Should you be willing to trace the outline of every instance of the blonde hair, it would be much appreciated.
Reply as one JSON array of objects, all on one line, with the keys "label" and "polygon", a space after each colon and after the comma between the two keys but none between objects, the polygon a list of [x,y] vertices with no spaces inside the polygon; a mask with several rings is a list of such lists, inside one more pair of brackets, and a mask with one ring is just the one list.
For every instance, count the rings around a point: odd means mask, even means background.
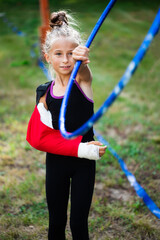
[{"label": "blonde hair", "polygon": [[[83,44],[82,41],[83,41],[79,31],[77,30],[78,26],[74,18],[69,14],[65,11],[59,11],[57,12],[53,12],[51,15],[50,19],[50,23],[51,31],[47,31],[45,42],[43,46],[43,51],[45,54],[49,54],[50,51],[55,41],[56,41],[60,38],[65,37],[73,40],[77,45],[82,44]],[[51,64],[49,64],[49,71],[52,78],[54,75],[54,70]]]}]

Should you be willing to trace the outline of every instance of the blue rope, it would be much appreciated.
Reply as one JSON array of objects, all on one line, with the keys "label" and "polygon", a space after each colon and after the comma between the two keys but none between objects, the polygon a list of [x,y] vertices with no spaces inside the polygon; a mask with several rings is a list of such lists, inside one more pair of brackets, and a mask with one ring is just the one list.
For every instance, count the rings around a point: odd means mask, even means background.
[{"label": "blue rope", "polygon": [[30,56],[33,58],[37,57],[36,56],[35,48],[38,47],[39,47],[39,45],[37,41],[36,43],[35,43],[31,45]]},{"label": "blue rope", "polygon": [[[65,138],[70,139],[75,137],[79,135],[84,135],[93,125],[108,109],[112,104],[118,96],[129,81],[131,77],[137,68],[140,62],[143,58],[151,43],[154,37],[158,32],[160,25],[160,8],[145,38],[135,56],[128,66],[124,74],[110,95],[96,113],[83,125],[78,129],[71,133],[68,133],[65,128],[65,116],[67,108],[67,105],[73,84],[74,80],[76,77],[79,68],[81,63],[81,61],[77,61],[70,77],[69,82],[67,86],[66,92],[63,100],[62,103],[60,114],[59,123],[61,133]],[[90,45],[95,35],[91,34],[86,44],[86,47]],[[97,32],[97,26],[98,22],[96,25],[96,34]]]},{"label": "blue rope", "polygon": [[[13,23],[9,21],[7,17],[6,18],[5,13],[1,13],[0,16],[3,20],[4,24],[5,22],[10,29],[11,27],[11,30],[19,36],[24,37],[26,37],[26,33],[23,32],[18,29]],[[41,59],[42,58],[38,58],[38,66],[40,67],[47,78],[48,79],[51,81],[51,77],[46,67],[45,66],[45,65]],[[30,56],[33,58],[37,57],[36,56],[36,53],[34,49],[39,45],[37,42],[33,44],[32,44],[30,52]]]},{"label": "blue rope", "polygon": [[9,21],[7,17],[5,17],[5,13],[4,13],[0,15],[0,17],[2,17],[4,24],[5,22],[8,26],[9,28],[10,26],[11,30],[19,36],[21,37],[25,37],[26,35],[26,34],[18,29],[13,23]]},{"label": "blue rope", "polygon": [[45,75],[50,82],[51,80],[51,75],[50,75],[48,70],[45,66],[45,65],[41,59],[42,58],[38,58],[38,65],[42,70]]},{"label": "blue rope", "polygon": [[122,159],[110,145],[98,132],[94,131],[95,135],[100,142],[107,146],[107,148],[110,152],[118,161],[122,170],[125,174],[132,187],[134,188],[137,194],[143,201],[151,212],[158,218],[160,219],[160,210],[157,206],[149,196],[147,193],[136,180],[135,176],[130,172],[129,172],[125,163]]}]

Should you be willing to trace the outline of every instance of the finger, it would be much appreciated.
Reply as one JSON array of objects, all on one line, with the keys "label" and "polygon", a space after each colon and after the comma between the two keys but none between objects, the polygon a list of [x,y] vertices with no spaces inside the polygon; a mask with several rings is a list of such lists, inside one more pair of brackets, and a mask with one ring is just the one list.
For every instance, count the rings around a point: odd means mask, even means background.
[{"label": "finger", "polygon": [[77,56],[81,56],[89,58],[89,54],[88,54],[84,52],[78,52],[74,55]]},{"label": "finger", "polygon": [[89,52],[91,50],[85,46],[80,45],[78,46],[73,50],[78,49],[84,50]]},{"label": "finger", "polygon": [[71,52],[75,55],[79,55],[88,56],[89,54],[89,52],[83,49],[76,49]]},{"label": "finger", "polygon": [[99,155],[100,157],[104,155],[105,153],[105,151],[101,152],[99,152]]},{"label": "finger", "polygon": [[81,62],[84,64],[89,64],[90,62],[90,60],[86,60],[86,61]]},{"label": "finger", "polygon": [[105,153],[106,149],[99,149],[99,153]]},{"label": "finger", "polygon": [[82,56],[74,56],[73,59],[75,60],[79,60],[83,62],[84,64],[84,62],[88,62],[90,60],[86,57]]},{"label": "finger", "polygon": [[88,59],[89,58],[88,54],[84,53],[81,53],[80,52],[72,54],[73,59],[74,58],[78,58],[82,57]]},{"label": "finger", "polygon": [[103,144],[98,141],[90,141],[92,142],[88,142],[88,144],[92,144],[100,146]]},{"label": "finger", "polygon": [[103,150],[100,146],[99,151],[99,155],[102,156],[105,154],[106,148],[103,148]]},{"label": "finger", "polygon": [[106,150],[107,146],[100,146],[101,151],[102,150]]},{"label": "finger", "polygon": [[90,50],[90,49],[84,46],[80,46],[76,47],[73,51],[78,51],[76,50],[80,51],[84,51],[89,52]]},{"label": "finger", "polygon": [[102,149],[99,149],[99,153],[100,153],[104,154],[106,151],[106,149],[100,150]]}]

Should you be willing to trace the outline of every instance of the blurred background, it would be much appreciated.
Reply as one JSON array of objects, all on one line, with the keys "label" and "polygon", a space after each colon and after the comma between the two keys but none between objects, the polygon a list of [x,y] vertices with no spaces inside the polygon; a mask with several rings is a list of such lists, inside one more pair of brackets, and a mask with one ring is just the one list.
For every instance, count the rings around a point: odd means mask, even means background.
[{"label": "blurred background", "polygon": [[[45,153],[39,152],[30,147],[25,139],[28,122],[35,105],[35,93],[37,86],[48,81],[36,62],[39,55],[39,46],[33,48],[33,44],[39,43],[39,29],[41,22],[38,0],[0,0],[0,240],[22,239],[29,240],[47,240],[48,216],[45,195]],[[138,181],[145,189],[154,201],[160,207],[160,91],[160,33],[157,34],[146,55],[126,88],[106,114],[96,123],[95,127],[125,161],[129,169],[136,177]],[[93,73],[93,86],[95,107],[96,111],[107,97],[119,80],[138,49],[149,29],[160,6],[160,0],[130,0],[118,0],[102,26],[91,47],[90,56],[90,67]],[[142,239],[155,240],[160,239],[160,228],[158,219],[152,215],[142,201],[138,198],[122,172],[116,159],[107,151],[105,155],[97,164],[97,170],[95,189],[89,220],[90,237],[94,240],[121,239]],[[79,23],[80,30],[87,38],[108,2],[104,0],[95,1],[75,0],[49,0],[50,12],[62,9],[67,10],[73,14]],[[26,35],[20,36],[13,32],[8,23],[12,24]],[[67,224],[67,239],[71,240],[71,233]],[[30,53],[32,49],[37,55],[33,58]],[[3,20],[5,16],[7,23]]]}]

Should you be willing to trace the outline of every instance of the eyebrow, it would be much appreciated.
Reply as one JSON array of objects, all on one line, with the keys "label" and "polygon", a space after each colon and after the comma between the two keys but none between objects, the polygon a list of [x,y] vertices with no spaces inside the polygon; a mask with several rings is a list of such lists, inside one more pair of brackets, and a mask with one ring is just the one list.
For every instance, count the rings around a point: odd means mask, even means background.
[{"label": "eyebrow", "polygon": [[[73,48],[74,49],[69,49],[67,52],[73,51],[75,49]],[[64,50],[56,49],[55,52],[57,51],[61,51],[60,52]]]}]

